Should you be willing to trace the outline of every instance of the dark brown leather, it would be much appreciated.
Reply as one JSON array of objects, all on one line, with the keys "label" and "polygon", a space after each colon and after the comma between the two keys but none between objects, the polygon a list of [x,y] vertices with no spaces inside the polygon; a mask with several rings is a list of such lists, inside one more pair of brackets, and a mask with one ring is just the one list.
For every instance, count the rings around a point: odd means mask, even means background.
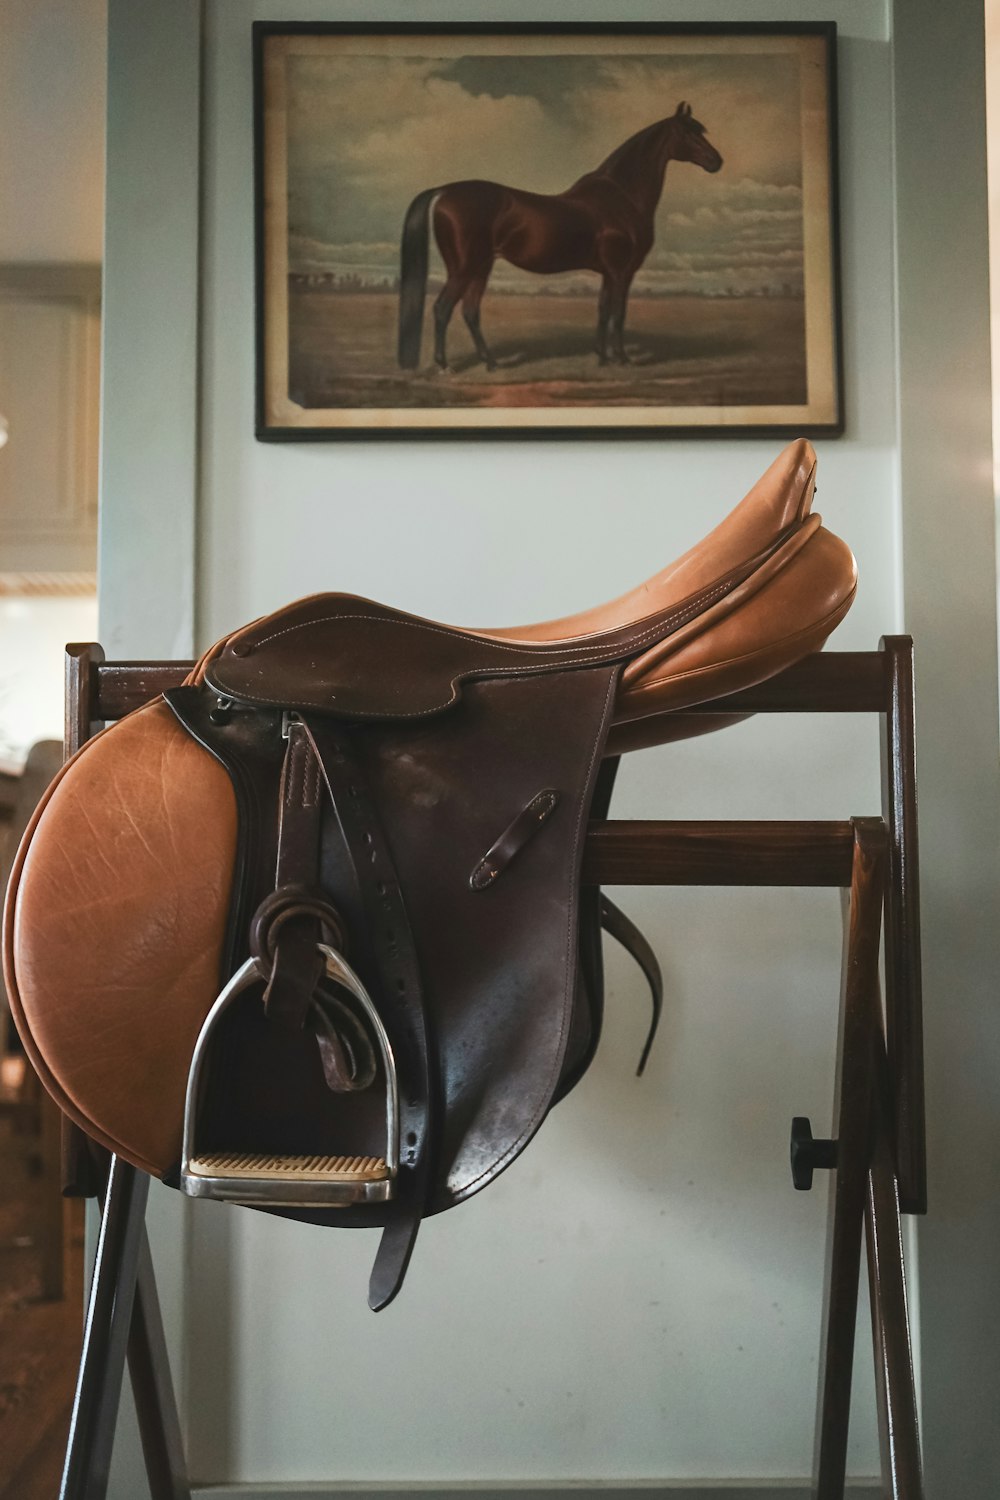
[{"label": "dark brown leather", "polygon": [[[257,953],[270,967],[263,998],[267,1017],[289,1027],[302,1027],[325,966],[319,944],[331,940],[333,928],[345,940],[335,909],[331,909],[319,885],[319,871],[323,797],[321,769],[311,747],[305,726],[299,723],[286,727],[287,746],[278,794],[278,831],[274,889],[257,910],[252,930]],[[336,1055],[336,1042],[331,1038],[329,1064],[345,1081],[350,1072],[345,1056]]]},{"label": "dark brown leather", "polygon": [[[55,782],[21,848],[6,903],[4,964],[14,1013],[31,1056],[55,1099],[100,1143],[168,1179],[177,1171],[184,1087],[194,1040],[220,986],[253,948],[267,969],[267,1010],[252,993],[229,1013],[213,1046],[206,1128],[219,1148],[379,1156],[384,1077],[343,995],[314,1018],[309,1003],[318,981],[317,940],[342,948],[376,1000],[400,1063],[403,1151],[396,1197],[390,1204],[289,1214],[329,1223],[385,1227],[369,1297],[382,1306],[397,1290],[422,1216],[448,1208],[484,1187],[522,1151],[552,1104],[581,1077],[596,1047],[601,1022],[600,898],[579,888],[586,820],[606,813],[617,749],[671,739],[670,710],[757,682],[818,646],[849,607],[856,586],[853,557],[810,513],[816,457],[803,441],[789,447],[727,521],[677,563],[622,599],[572,619],[513,630],[462,630],[344,595],[313,596],[245,628],[211,648],[184,686],[89,743]],[[605,909],[605,919],[639,955],[656,995],[656,962],[632,928]]]},{"label": "dark brown leather", "polygon": [[553,788],[546,788],[536,794],[516,816],[494,842],[472,872],[469,879],[470,888],[474,891],[486,891],[495,882],[555,810],[559,802],[559,792]]},{"label": "dark brown leather", "polygon": [[[302,600],[237,633],[205,667],[204,682],[222,696],[245,704],[330,714],[342,720],[400,722],[437,715],[458,702],[466,683],[539,673],[550,675],[591,665],[626,661],[690,625],[743,584],[747,587],[767,559],[793,545],[793,538],[780,537],[761,553],[744,560],[703,587],[660,610],[596,635],[549,643],[498,639],[425,620],[354,596],[320,595]],[[794,537],[796,548],[805,538]]]},{"label": "dark brown leather", "polygon": [[661,1019],[663,1002],[663,981],[659,963],[651,946],[637,927],[603,892],[600,898],[600,926],[629,953],[642,970],[649,987],[652,1003],[652,1014],[649,1028],[636,1071],[637,1076],[643,1075]]}]

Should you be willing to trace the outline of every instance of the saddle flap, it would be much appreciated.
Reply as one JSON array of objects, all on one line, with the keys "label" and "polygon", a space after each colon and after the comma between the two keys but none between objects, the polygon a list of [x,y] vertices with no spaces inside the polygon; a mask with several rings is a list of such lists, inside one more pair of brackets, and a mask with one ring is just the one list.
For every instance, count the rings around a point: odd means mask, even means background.
[{"label": "saddle flap", "polygon": [[819,521],[813,520],[716,576],[693,593],[593,633],[545,641],[464,630],[413,616],[356,596],[339,594],[314,595],[260,620],[222,641],[193,679],[203,670],[203,681],[225,699],[256,707],[327,715],[356,722],[403,722],[433,717],[458,703],[463,683],[581,670],[627,660],[645,647],[675,636],[710,611],[728,608],[728,601],[741,590],[753,590],[786,551],[803,545]]},{"label": "saddle flap", "polygon": [[475,638],[352,595],[312,595],[230,636],[205,671],[205,681],[222,695],[253,705],[277,706],[301,712],[316,711],[354,720],[404,720],[437,714],[457,701],[459,680],[482,671],[512,665],[507,659],[518,654],[499,642],[493,649]]},{"label": "saddle flap", "polygon": [[[224,640],[204,666],[204,682],[225,698],[245,704],[303,713],[318,712],[345,720],[402,722],[436,716],[460,701],[462,683],[588,667],[625,658],[638,644],[675,628],[703,604],[700,596],[670,611],[580,639],[546,642],[509,640],[424,619],[350,594],[327,594],[308,597],[258,621]],[[727,578],[712,591],[717,596],[733,586],[735,580]]]}]

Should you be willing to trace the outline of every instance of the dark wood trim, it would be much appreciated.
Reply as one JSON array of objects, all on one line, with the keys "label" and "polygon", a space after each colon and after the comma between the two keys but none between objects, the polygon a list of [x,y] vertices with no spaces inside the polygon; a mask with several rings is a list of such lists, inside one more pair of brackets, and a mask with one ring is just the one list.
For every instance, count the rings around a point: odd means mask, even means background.
[{"label": "dark wood trim", "polygon": [[[713,717],[733,718],[755,713],[886,712],[890,700],[886,655],[881,652],[821,652],[807,657],[763,683],[720,698],[638,722],[658,726],[666,717],[675,722]],[[90,653],[89,668],[93,674],[94,722],[117,719],[159,694],[181,684],[193,666],[194,661],[126,661],[106,662],[99,646],[74,645],[66,648],[68,653]]]},{"label": "dark wood trim", "polygon": [[815,1460],[816,1500],[841,1500],[844,1490],[858,1300],[862,1225],[869,1163],[872,1074],[878,1000],[879,950],[886,870],[886,834],[881,819],[856,820],[850,898],[845,914],[845,939],[838,1044],[838,1068],[834,1106],[837,1164],[830,1180],[831,1211],[828,1218],[825,1312],[820,1362]]},{"label": "dark wood trim", "polygon": [[139,1250],[136,1277],[136,1290],[127,1350],[128,1365],[137,1415],[151,1500],[190,1500],[190,1491],[178,1410],[173,1384],[148,1236],[144,1227]]},{"label": "dark wood trim", "polygon": [[877,1035],[874,1049],[872,1105],[872,1143],[865,1209],[865,1230],[878,1423],[882,1472],[890,1484],[891,1494],[909,1500],[922,1494],[922,1467],[905,1278],[898,1186],[898,1150],[894,1147],[890,1072],[882,1034]]},{"label": "dark wood trim", "polygon": [[917,819],[913,659],[913,642],[907,637],[884,637],[879,646],[886,659],[886,706],[880,720],[882,772],[882,811],[889,833],[889,873],[885,912],[886,1031],[891,1075],[896,1084],[892,1107],[896,1144],[900,1202],[903,1212],[921,1214],[927,1211],[927,1187]]},{"label": "dark wood trim", "polygon": [[82,1353],[59,1500],[105,1500],[133,1308],[149,1178],[114,1156],[111,1162],[84,1337]]},{"label": "dark wood trim", "polygon": [[850,822],[616,821],[589,824],[582,874],[584,884],[847,887],[851,884],[853,834]]},{"label": "dark wood trim", "polygon": [[[67,759],[76,753],[103,725],[98,715],[98,702],[100,695],[100,669],[105,661],[103,648],[98,643],[70,643],[65,649],[64,692],[64,754]],[[113,718],[121,715],[106,715]]]}]

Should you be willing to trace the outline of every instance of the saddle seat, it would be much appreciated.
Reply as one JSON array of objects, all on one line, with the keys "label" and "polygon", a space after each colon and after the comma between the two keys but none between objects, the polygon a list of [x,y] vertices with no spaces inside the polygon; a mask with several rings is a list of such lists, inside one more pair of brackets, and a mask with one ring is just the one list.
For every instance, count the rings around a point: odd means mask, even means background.
[{"label": "saddle seat", "polygon": [[645,727],[651,745],[674,738],[670,724],[659,716],[763,682],[806,654],[819,649],[853,603],[857,580],[855,559],[842,541],[824,529],[819,516],[810,514],[815,488],[817,461],[811,442],[801,439],[787,446],[730,514],[686,553],[641,585],[604,605],[564,618],[492,632],[501,638],[526,642],[546,642],[601,634],[685,604],[755,559],[763,559],[745,581],[633,657],[623,668],[615,703],[612,746],[617,728],[649,718],[658,721]]},{"label": "saddle seat", "polygon": [[485,672],[553,672],[566,658],[600,660],[628,648],[616,694],[612,732],[645,719],[658,722],[619,736],[621,749],[645,735],[651,745],[675,737],[662,715],[761,682],[821,645],[850,608],[856,588],[856,567],[849,549],[811,514],[817,460],[811,444],[803,439],[789,445],[730,514],[715,529],[673,563],[622,597],[571,616],[522,626],[478,630],[437,624],[349,595],[317,595],[300,600],[215,643],[198,663],[191,677],[239,700],[327,710],[352,719],[405,718],[434,714],[458,699],[461,682]]},{"label": "saddle seat", "polygon": [[[523,1150],[553,1103],[583,1075],[598,1043],[602,1001],[600,927],[610,905],[579,883],[587,818],[606,816],[618,753],[678,737],[676,711],[762,681],[820,646],[853,601],[857,575],[851,551],[811,514],[816,454],[804,439],[790,445],[726,520],[676,562],[618,600],[577,615],[523,627],[468,631],[343,594],[313,595],[217,641],[180,687],[95,736],[57,775],[27,831],[13,868],[4,914],[4,968],[13,1013],[34,1066],[61,1108],[96,1141],[175,1185],[325,1222],[385,1228],[371,1301],[382,1307],[400,1285],[419,1220],[481,1190]],[[655,959],[643,960],[656,992]]]}]

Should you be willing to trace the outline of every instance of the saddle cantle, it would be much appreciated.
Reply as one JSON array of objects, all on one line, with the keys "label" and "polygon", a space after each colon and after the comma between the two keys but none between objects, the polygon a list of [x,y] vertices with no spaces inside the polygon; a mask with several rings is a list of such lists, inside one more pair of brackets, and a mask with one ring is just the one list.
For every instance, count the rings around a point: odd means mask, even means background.
[{"label": "saddle cantle", "polygon": [[591,1061],[602,1024],[601,921],[634,948],[657,991],[656,963],[624,917],[579,881],[587,819],[605,816],[620,751],[678,737],[675,710],[757,683],[819,647],[852,603],[857,575],[850,551],[810,514],[816,457],[805,440],[790,445],[725,522],[675,563],[623,598],[577,616],[515,629],[460,630],[347,595],[315,595],[259,620],[212,646],[183,685],[90,740],[54,780],[21,845],[6,898],[4,964],[13,1012],[32,1062],[60,1107],[99,1143],[191,1193],[232,1199],[321,1223],[384,1226],[369,1301],[383,1307],[399,1288],[420,1219],[477,1193],[513,1160]]}]

